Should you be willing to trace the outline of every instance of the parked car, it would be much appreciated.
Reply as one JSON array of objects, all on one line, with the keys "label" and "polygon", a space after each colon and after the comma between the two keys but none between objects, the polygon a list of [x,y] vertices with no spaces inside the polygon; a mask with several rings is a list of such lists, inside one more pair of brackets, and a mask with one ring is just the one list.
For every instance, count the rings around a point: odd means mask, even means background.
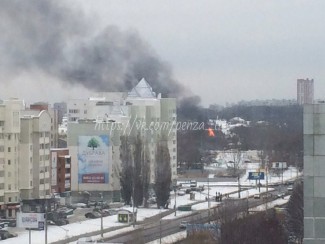
[{"label": "parked car", "polygon": [[277,194],[277,198],[279,199],[280,198],[284,198],[285,194],[281,192]]},{"label": "parked car", "polygon": [[101,217],[101,213],[100,213],[96,211],[91,211],[93,212],[89,212],[85,214],[85,217],[88,218],[92,218],[92,219],[96,218],[100,218]]},{"label": "parked car", "polygon": [[267,193],[266,195],[266,193],[262,195],[262,198],[265,199],[269,199],[273,198],[273,194],[271,193]]},{"label": "parked car", "polygon": [[153,197],[149,198],[148,202],[150,203],[148,204],[155,204],[156,202],[156,197]]},{"label": "parked car", "polygon": [[176,193],[180,196],[184,196],[185,194],[185,192],[183,191],[179,191]]},{"label": "parked car", "polygon": [[6,230],[2,230],[1,228],[0,232],[0,236],[1,240],[3,240],[14,237],[17,237],[17,234],[15,233],[10,233],[10,232]]},{"label": "parked car", "polygon": [[94,243],[94,239],[93,241],[92,237],[81,237],[83,238],[80,238],[77,240],[77,244],[83,244]]},{"label": "parked car", "polygon": [[87,208],[87,204],[83,203],[73,203],[75,204],[71,204],[72,208]]},{"label": "parked car", "polygon": [[66,207],[61,207],[57,209],[57,212],[61,212],[65,214],[66,216],[71,215],[73,214],[74,210],[74,209]]},{"label": "parked car", "polygon": [[9,222],[5,221],[1,222],[0,223],[0,229],[2,229],[8,227],[9,227]]},{"label": "parked car", "polygon": [[293,190],[293,186],[289,186],[287,189],[288,192],[292,192]]},{"label": "parked car", "polygon": [[108,211],[110,215],[117,215],[118,214],[118,210],[114,209],[109,209],[106,211]]},{"label": "parked car", "polygon": [[254,199],[260,199],[260,194],[254,194]]},{"label": "parked car", "polygon": [[188,222],[186,221],[181,221],[179,226],[181,229],[185,229],[187,226]]}]

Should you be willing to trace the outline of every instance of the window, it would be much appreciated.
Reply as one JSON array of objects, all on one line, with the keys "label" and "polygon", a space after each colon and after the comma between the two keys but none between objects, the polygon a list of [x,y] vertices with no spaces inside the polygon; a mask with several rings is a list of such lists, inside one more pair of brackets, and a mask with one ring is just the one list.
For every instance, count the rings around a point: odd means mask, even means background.
[{"label": "window", "polygon": [[11,202],[11,197],[8,197],[8,202]]},{"label": "window", "polygon": [[31,180],[30,182],[30,187],[34,186],[33,185],[33,182]]},{"label": "window", "polygon": [[0,146],[0,152],[4,152],[4,146]]},{"label": "window", "polygon": [[9,146],[8,148],[8,152],[11,152],[11,148]]},{"label": "window", "polygon": [[8,184],[8,190],[11,190],[11,184]]},{"label": "window", "polygon": [[9,133],[8,137],[8,140],[11,140],[11,135]]},{"label": "window", "polygon": [[8,159],[8,165],[11,165],[11,161],[12,160]]},{"label": "window", "polygon": [[4,121],[0,121],[0,126],[4,126]]}]

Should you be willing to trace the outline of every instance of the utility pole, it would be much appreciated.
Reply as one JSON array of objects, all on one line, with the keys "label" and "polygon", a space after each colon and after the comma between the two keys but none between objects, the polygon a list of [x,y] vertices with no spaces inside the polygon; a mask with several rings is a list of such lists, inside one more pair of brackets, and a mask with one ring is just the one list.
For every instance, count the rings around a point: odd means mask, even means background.
[{"label": "utility pole", "polygon": [[209,173],[208,175],[208,221],[210,224],[210,194],[209,179]]},{"label": "utility pole", "polygon": [[47,213],[48,209],[47,202],[48,204],[47,199],[45,199],[45,221],[44,225],[45,233],[45,244],[49,243],[47,241],[47,233],[48,235],[47,230]]},{"label": "utility pole", "polygon": [[103,240],[103,193],[100,193],[101,199],[101,237]]},{"label": "utility pole", "polygon": [[265,169],[266,177],[266,199],[265,197],[266,203],[266,212],[267,210],[268,205],[267,207],[268,201],[268,166],[265,167],[266,171]]},{"label": "utility pole", "polygon": [[159,243],[161,244],[162,236],[161,223],[161,205],[160,207],[160,223],[159,221],[160,225],[159,227],[160,233],[160,242]]},{"label": "utility pole", "polygon": [[177,209],[176,204],[176,199],[177,193],[176,195],[177,188],[176,190],[177,186],[176,185],[174,189],[175,197],[175,205],[174,203],[175,211],[175,215],[173,216],[176,216]]},{"label": "utility pole", "polygon": [[238,196],[239,200],[241,197],[240,190],[241,192],[240,181],[240,177],[238,174]]}]

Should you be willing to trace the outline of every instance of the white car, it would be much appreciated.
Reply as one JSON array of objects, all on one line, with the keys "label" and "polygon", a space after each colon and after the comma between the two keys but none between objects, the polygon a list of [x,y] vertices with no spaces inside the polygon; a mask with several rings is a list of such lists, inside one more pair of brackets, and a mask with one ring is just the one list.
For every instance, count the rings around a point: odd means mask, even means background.
[{"label": "white car", "polygon": [[184,196],[185,195],[185,191],[178,191],[177,195],[178,194],[180,196]]},{"label": "white car", "polygon": [[260,194],[254,194],[254,199],[260,199]]},{"label": "white car", "polygon": [[187,226],[188,222],[186,221],[181,221],[179,226],[181,229],[185,229]]}]

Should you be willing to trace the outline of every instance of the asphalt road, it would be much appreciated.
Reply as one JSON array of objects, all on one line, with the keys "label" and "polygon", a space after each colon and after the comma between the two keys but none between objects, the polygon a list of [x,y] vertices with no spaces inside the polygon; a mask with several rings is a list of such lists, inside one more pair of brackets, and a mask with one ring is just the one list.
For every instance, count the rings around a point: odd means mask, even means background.
[{"label": "asphalt road", "polygon": [[[210,218],[210,220],[220,218],[223,213],[221,207],[216,207],[209,210],[203,210],[197,211],[191,215],[177,219],[163,220],[150,223],[139,226],[136,226],[135,230],[131,232],[121,234],[117,236],[105,239],[105,242],[112,243],[123,243],[127,244],[136,243],[136,239],[141,243],[145,243],[170,235],[174,234],[183,230],[179,226],[181,221],[187,221],[190,223],[208,223]],[[224,202],[224,206],[228,205],[235,209],[239,212],[245,212],[248,207],[251,208],[265,203],[265,199],[257,199],[250,198],[246,199],[236,200],[229,199]]]}]

